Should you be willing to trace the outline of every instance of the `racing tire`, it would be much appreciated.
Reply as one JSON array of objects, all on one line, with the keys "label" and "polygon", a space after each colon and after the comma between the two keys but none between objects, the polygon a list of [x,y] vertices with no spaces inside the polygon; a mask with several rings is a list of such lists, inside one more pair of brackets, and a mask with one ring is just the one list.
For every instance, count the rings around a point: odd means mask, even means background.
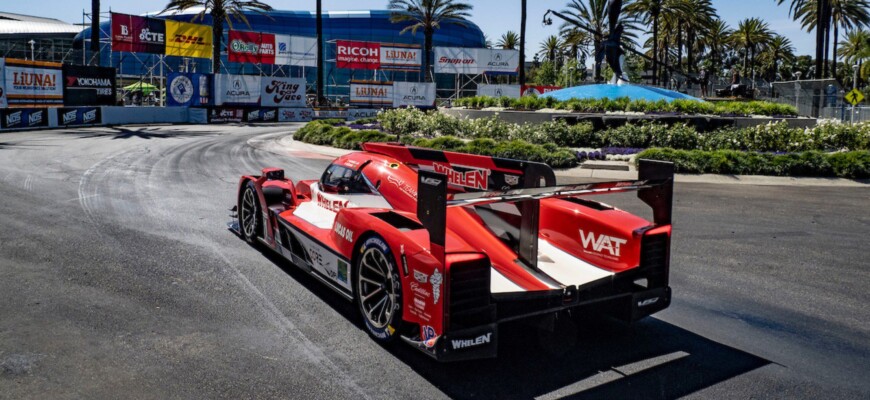
[{"label": "racing tire", "polygon": [[354,299],[357,304],[368,333],[377,341],[384,344],[391,342],[401,333],[402,315],[402,292],[401,281],[393,254],[384,239],[374,234],[364,239],[358,250],[359,251],[355,266],[354,283]]},{"label": "racing tire", "polygon": [[255,243],[257,237],[261,235],[262,227],[260,205],[256,189],[253,183],[249,181],[239,198],[238,214],[239,226],[239,230],[244,239],[250,243]]}]

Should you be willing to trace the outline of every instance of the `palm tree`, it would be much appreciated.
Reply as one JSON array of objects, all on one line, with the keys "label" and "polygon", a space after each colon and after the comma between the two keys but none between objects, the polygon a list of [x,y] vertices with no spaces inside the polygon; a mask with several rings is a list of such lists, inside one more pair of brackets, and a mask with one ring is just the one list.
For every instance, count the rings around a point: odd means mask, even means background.
[{"label": "palm tree", "polygon": [[780,62],[787,63],[794,61],[795,55],[794,53],[795,49],[791,41],[787,38],[781,35],[774,35],[773,39],[770,42],[762,55],[768,70],[768,74],[771,78],[771,81],[775,81]]},{"label": "palm tree", "polygon": [[732,40],[735,46],[743,50],[743,64],[744,76],[747,76],[747,70],[751,72],[748,75],[753,78],[753,87],[754,85],[755,63],[755,56],[757,51],[771,42],[772,38],[772,33],[767,23],[758,18],[748,18],[739,22],[738,27],[732,34]]},{"label": "palm tree", "polygon": [[687,72],[692,73],[696,64],[694,58],[696,51],[698,54],[699,37],[710,28],[717,18],[716,12],[712,5],[711,0],[684,0],[682,10],[684,18],[681,26],[685,28],[686,36]]},{"label": "palm tree", "polygon": [[658,76],[658,67],[659,61],[658,54],[659,32],[659,25],[663,2],[662,0],[638,0],[626,6],[626,10],[632,15],[638,18],[643,23],[647,25],[652,25],[652,48],[653,70],[653,85],[657,84]]},{"label": "palm tree", "polygon": [[519,53],[520,63],[518,80],[520,85],[525,85],[526,81],[525,70],[525,55],[526,31],[527,9],[527,0],[521,0],[521,23],[520,34]]},{"label": "palm tree", "polygon": [[720,71],[722,67],[722,62],[727,51],[730,40],[733,30],[729,27],[727,23],[720,19],[716,19],[711,23],[706,32],[702,33],[701,41],[702,45],[708,49],[712,71]]},{"label": "palm tree", "polygon": [[[607,38],[609,25],[608,18],[607,0],[589,0],[585,3],[580,0],[572,0],[561,13],[566,15],[579,22],[586,28],[592,31],[592,37],[594,52],[596,55],[601,51],[603,42]],[[637,30],[634,19],[623,14],[619,21],[624,26],[623,42],[623,46],[628,47],[634,47],[634,41],[637,37],[635,31]],[[598,81],[601,71],[600,64],[596,63],[594,69],[594,76]],[[559,28],[563,31],[572,27],[572,23],[566,22]]]},{"label": "palm tree", "polygon": [[582,29],[573,26],[561,30],[560,34],[564,48],[570,57],[575,60],[581,57],[584,58],[588,56],[588,47],[591,42],[590,34]]},{"label": "palm tree", "polygon": [[855,30],[848,31],[845,40],[839,43],[842,50],[841,54],[847,66],[859,65],[860,73],[861,77],[865,79],[870,75],[870,46],[870,31],[854,29]]},{"label": "palm tree", "polygon": [[520,41],[520,36],[516,32],[512,31],[508,31],[500,37],[500,39],[496,42],[496,46],[502,49],[509,49],[513,50],[517,48],[518,44]]},{"label": "palm tree", "polygon": [[393,23],[407,22],[412,23],[401,30],[400,34],[410,31],[413,35],[421,28],[424,34],[424,43],[425,59],[424,64],[425,78],[427,82],[431,81],[430,69],[433,44],[433,37],[435,30],[440,28],[442,23],[447,23],[465,26],[470,13],[469,12],[473,7],[469,4],[452,0],[390,0],[388,9],[393,10],[391,17]]},{"label": "palm tree", "polygon": [[488,49],[492,49],[494,46],[491,40],[487,34],[484,34],[484,47]]},{"label": "palm tree", "polygon": [[[832,75],[836,77],[836,72],[839,35],[839,27],[849,30],[857,27],[870,25],[870,1],[866,0],[825,0],[830,8],[831,21],[834,29],[833,34],[833,56]],[[800,20],[803,29],[809,32],[813,31],[816,27],[819,19],[817,14],[818,6],[818,0],[805,0],[793,14],[795,20]]]},{"label": "palm tree", "polygon": [[[815,72],[815,78],[820,80],[823,76],[823,72],[825,52],[824,49],[826,41],[825,38],[825,29],[818,29],[816,33]],[[815,2],[816,8],[817,26],[827,26],[829,20],[825,17],[828,11],[822,7],[827,1],[822,2]],[[797,21],[796,12],[810,0],[790,0],[789,14]],[[774,0],[780,5],[786,0]]]},{"label": "palm tree", "polygon": [[559,37],[554,35],[548,37],[541,43],[538,55],[542,57],[555,64],[560,51],[562,48],[563,44]]},{"label": "palm tree", "polygon": [[204,7],[193,19],[193,21],[202,20],[207,12],[211,17],[213,28],[213,73],[219,73],[220,69],[220,56],[222,47],[223,31],[223,24],[225,21],[231,30],[233,27],[233,19],[244,22],[248,27],[250,25],[244,13],[246,11],[252,11],[264,14],[268,11],[272,11],[272,7],[258,0],[171,0],[161,13],[176,11],[183,11],[190,8],[197,7]]}]

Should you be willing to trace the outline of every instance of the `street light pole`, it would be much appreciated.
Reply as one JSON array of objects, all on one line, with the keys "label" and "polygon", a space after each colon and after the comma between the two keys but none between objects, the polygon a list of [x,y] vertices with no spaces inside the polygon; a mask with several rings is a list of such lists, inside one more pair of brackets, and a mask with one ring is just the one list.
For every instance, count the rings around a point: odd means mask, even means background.
[{"label": "street light pole", "polygon": [[795,88],[795,108],[798,109],[798,113],[800,116],[799,103],[799,96],[801,88],[799,81],[802,74],[799,70],[794,74],[796,75]]},{"label": "street light pole", "polygon": [[[857,63],[852,66],[854,72],[853,77],[853,91],[857,89],[857,82],[859,66]],[[856,109],[857,108],[857,104],[853,104],[852,108],[851,123],[853,125],[854,125]]]},{"label": "street light pole", "polygon": [[28,43],[30,44],[31,52],[31,60],[34,61],[35,61],[34,50],[35,42],[36,41],[31,39]]}]

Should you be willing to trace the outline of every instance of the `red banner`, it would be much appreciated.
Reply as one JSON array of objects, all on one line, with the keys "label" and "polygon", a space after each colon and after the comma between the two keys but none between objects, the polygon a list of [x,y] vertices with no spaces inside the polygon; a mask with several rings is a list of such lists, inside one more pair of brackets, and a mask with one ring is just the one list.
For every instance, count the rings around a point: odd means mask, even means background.
[{"label": "red banner", "polygon": [[164,20],[115,13],[111,13],[111,19],[112,41],[112,50],[122,52],[136,52],[158,54],[165,54],[165,48],[166,25]]},{"label": "red banner", "polygon": [[337,40],[336,42],[337,50],[336,55],[337,68],[360,69],[380,69],[381,63],[381,56],[380,58],[381,46],[379,43]]},{"label": "red banner", "polygon": [[546,93],[562,89],[562,87],[556,86],[545,86],[539,85],[535,86],[523,85],[522,88],[522,96],[535,95],[539,96]]},{"label": "red banner", "polygon": [[275,64],[276,43],[274,34],[230,30],[228,36],[227,50],[228,52],[228,58],[230,62],[270,64]]}]

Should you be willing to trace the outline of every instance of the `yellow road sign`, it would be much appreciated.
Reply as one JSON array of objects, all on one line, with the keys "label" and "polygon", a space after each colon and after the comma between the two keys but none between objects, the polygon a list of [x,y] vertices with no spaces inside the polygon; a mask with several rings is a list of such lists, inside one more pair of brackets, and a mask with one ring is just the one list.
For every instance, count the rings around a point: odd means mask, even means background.
[{"label": "yellow road sign", "polygon": [[862,101],[864,100],[864,96],[861,92],[856,89],[853,89],[853,90],[846,94],[844,97],[845,100],[854,106],[858,104]]}]

